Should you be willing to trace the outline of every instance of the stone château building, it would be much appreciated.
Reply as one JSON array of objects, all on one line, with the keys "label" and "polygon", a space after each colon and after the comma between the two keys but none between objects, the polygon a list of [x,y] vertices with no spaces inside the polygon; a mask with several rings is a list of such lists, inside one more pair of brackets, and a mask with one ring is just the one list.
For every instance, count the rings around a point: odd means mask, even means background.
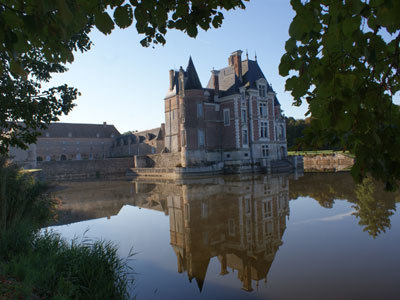
[{"label": "stone ch\u00e2teau building", "polygon": [[165,100],[165,147],[170,152],[181,152],[182,167],[207,164],[218,162],[240,161],[263,165],[266,160],[277,160],[284,159],[287,154],[287,147],[285,133],[285,123],[277,96],[261,70],[256,60],[241,60],[242,51],[238,50],[232,53],[228,60],[228,66],[219,70],[211,70],[212,74],[207,86],[203,89],[191,57],[186,69],[170,70],[169,74],[170,84]]}]

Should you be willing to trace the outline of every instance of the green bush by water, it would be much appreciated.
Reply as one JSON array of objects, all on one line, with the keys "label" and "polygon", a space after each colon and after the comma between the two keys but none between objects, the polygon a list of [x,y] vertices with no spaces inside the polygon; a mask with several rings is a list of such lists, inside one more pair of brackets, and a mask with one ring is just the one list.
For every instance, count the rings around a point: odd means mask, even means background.
[{"label": "green bush by water", "polygon": [[125,260],[119,258],[116,246],[109,242],[84,240],[80,242],[74,240],[70,243],[61,238],[57,233],[46,231],[40,233],[40,228],[46,225],[54,214],[56,202],[46,194],[46,186],[37,182],[27,174],[23,174],[14,166],[6,166],[4,158],[0,163],[0,206],[1,210],[0,229],[0,299],[30,298],[34,295],[43,299],[129,299],[128,287],[133,283],[132,270],[127,266],[131,255]]}]

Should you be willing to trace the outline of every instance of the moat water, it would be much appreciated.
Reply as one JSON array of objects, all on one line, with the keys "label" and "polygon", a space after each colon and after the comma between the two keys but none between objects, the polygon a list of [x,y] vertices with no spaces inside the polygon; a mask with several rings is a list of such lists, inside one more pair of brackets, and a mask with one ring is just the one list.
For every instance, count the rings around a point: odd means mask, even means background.
[{"label": "moat water", "polygon": [[126,257],[131,249],[136,253],[130,263],[135,273],[135,281],[130,293],[138,299],[373,299],[400,299],[400,193],[384,193],[380,186],[368,180],[363,186],[356,186],[348,173],[328,173],[324,174],[307,174],[303,176],[274,175],[270,176],[230,176],[190,179],[178,182],[137,179],[133,181],[124,179],[119,180],[79,182],[65,182],[58,184],[55,193],[63,202],[57,223],[50,228],[68,239],[81,237],[114,241],[118,245],[120,257]]}]

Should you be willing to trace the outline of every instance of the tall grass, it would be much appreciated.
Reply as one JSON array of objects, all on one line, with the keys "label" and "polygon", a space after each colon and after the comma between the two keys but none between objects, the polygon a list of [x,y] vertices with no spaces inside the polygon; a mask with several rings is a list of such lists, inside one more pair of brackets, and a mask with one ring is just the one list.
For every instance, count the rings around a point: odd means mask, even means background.
[{"label": "tall grass", "polygon": [[0,157],[0,229],[7,230],[17,224],[26,220],[36,227],[44,226],[55,214],[56,201],[50,197],[46,192],[48,188],[46,184],[39,182],[35,182],[35,179],[27,173],[20,172],[20,169],[14,165],[7,165],[6,158]]},{"label": "tall grass", "polygon": [[54,216],[56,203],[46,192],[48,188],[44,184],[37,182],[29,175],[21,173],[17,167],[10,165],[6,165],[5,160],[0,158],[0,206],[1,210],[0,231],[0,299],[7,298],[13,299],[37,297],[41,299],[129,299],[128,287],[133,283],[132,271],[128,265],[131,255],[126,259],[121,259],[118,255],[116,246],[109,242],[88,240],[67,242],[56,233],[47,231],[40,232],[40,228],[45,225]]}]

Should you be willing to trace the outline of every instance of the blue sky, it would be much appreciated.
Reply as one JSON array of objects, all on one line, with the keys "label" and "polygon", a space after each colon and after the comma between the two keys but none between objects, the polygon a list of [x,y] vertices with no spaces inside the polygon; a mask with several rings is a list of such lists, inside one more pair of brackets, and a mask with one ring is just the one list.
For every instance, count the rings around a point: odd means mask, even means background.
[{"label": "blue sky", "polygon": [[294,14],[288,0],[252,0],[246,3],[246,9],[233,11],[224,13],[225,18],[221,28],[207,31],[200,31],[196,39],[190,38],[180,31],[170,31],[166,37],[167,42],[165,46],[157,45],[147,48],[142,47],[139,42],[143,37],[138,35],[134,26],[124,30],[117,29],[110,35],[106,36],[95,30],[90,35],[94,44],[91,50],[83,54],[76,53],[74,62],[68,66],[69,72],[54,76],[51,85],[56,85],[66,83],[79,89],[82,94],[75,103],[78,104],[69,115],[61,118],[62,122],[87,123],[101,123],[105,121],[110,124],[114,124],[121,133],[131,130],[142,130],[157,127],[164,121],[164,97],[167,91],[169,82],[168,71],[173,68],[177,69],[181,66],[186,68],[190,54],[191,55],[203,86],[207,84],[213,67],[219,69],[227,66],[228,55],[238,49],[244,50],[243,59],[247,48],[250,59],[254,59],[255,52],[257,52],[258,62],[268,80],[276,91],[285,114],[297,118],[304,118],[306,107],[293,107],[291,94],[284,91],[285,79],[279,76],[278,67],[288,35],[288,29]]}]

